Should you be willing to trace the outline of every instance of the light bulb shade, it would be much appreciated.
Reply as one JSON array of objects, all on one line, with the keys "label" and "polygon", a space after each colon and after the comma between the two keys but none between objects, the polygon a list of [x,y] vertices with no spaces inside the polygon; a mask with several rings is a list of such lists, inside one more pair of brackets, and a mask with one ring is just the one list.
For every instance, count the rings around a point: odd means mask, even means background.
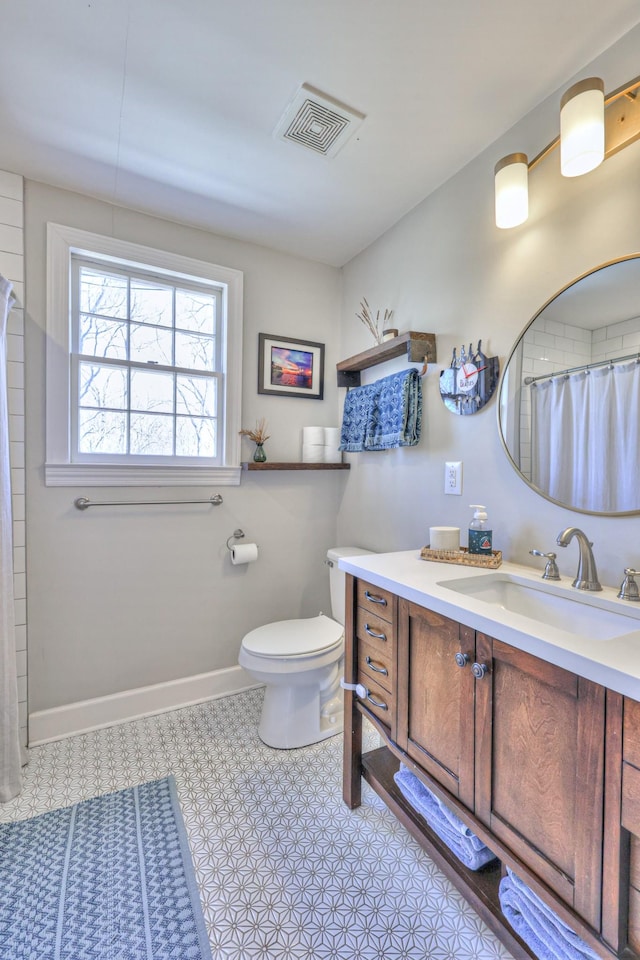
[{"label": "light bulb shade", "polygon": [[495,166],[495,211],[496,225],[500,228],[512,228],[526,221],[528,214],[528,159],[525,153],[514,153],[501,159]]},{"label": "light bulb shade", "polygon": [[560,135],[561,172],[563,176],[569,177],[580,176],[594,169],[603,161],[605,148],[604,105],[604,82],[598,78],[588,78],[577,83],[564,93],[561,102]]}]

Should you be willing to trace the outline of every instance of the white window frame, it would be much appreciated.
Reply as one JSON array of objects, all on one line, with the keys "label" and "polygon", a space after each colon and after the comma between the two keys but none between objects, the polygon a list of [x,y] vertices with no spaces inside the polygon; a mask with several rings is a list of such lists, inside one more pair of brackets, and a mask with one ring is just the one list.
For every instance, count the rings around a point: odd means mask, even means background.
[{"label": "white window frame", "polygon": [[[47,223],[46,375],[46,445],[45,482],[47,486],[146,486],[239,485],[241,472],[240,445],[242,379],[243,275],[240,271],[55,223]],[[223,313],[221,324],[221,373],[224,379],[221,433],[222,450],[221,465],[172,463],[106,462],[104,456],[97,462],[73,462],[71,451],[71,405],[73,393],[71,384],[72,327],[71,306],[71,254],[76,254],[125,268],[147,269],[174,279],[197,279],[211,282],[221,290]]]}]

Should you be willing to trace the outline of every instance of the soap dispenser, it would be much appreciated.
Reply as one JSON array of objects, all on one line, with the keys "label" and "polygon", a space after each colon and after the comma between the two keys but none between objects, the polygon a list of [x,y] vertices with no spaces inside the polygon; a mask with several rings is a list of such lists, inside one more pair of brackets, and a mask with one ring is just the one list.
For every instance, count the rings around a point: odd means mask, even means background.
[{"label": "soap dispenser", "polygon": [[485,505],[470,505],[474,512],[473,519],[470,521],[468,535],[468,552],[472,554],[492,555],[492,531],[489,527]]}]

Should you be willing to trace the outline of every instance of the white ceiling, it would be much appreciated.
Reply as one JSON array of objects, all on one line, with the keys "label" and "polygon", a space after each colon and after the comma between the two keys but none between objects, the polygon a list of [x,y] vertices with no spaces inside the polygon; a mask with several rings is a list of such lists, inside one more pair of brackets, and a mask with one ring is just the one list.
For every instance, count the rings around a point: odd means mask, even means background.
[{"label": "white ceiling", "polygon": [[[0,168],[184,223],[341,266],[640,20],[637,0],[377,0],[19,0],[0,0],[3,46],[0,62]],[[362,127],[333,160],[272,137],[281,114],[304,81],[367,115]]]}]

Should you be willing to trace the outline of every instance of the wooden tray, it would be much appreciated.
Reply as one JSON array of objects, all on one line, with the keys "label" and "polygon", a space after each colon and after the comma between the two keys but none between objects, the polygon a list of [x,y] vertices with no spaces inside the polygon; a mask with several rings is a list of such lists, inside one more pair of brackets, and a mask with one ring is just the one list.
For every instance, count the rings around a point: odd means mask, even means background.
[{"label": "wooden tray", "polygon": [[458,564],[468,566],[472,566],[493,569],[498,568],[502,562],[502,555],[501,551],[492,551],[491,555],[485,554],[470,554],[467,548],[462,547],[457,550],[441,550],[431,549],[427,546],[422,548],[420,556],[424,560]]}]

